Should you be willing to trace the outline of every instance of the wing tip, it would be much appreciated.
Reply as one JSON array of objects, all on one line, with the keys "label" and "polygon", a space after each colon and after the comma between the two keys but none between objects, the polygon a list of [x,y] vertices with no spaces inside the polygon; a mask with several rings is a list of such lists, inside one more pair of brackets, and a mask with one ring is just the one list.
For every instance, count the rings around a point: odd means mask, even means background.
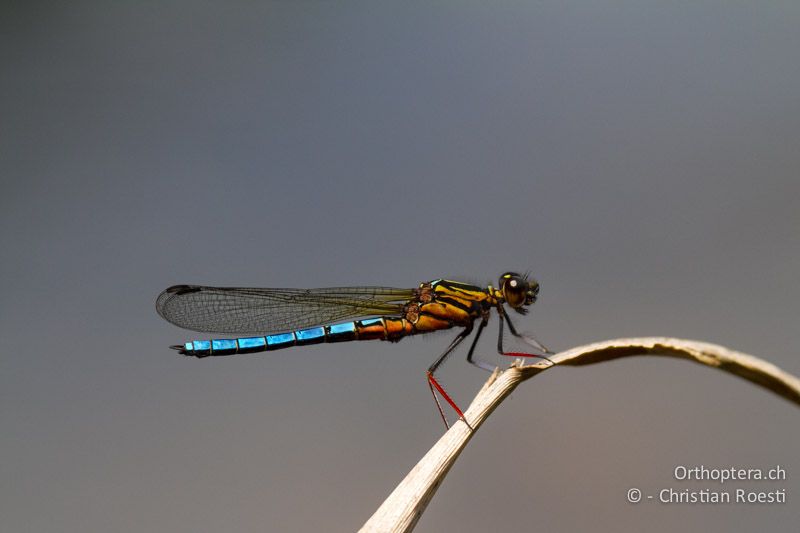
[{"label": "wing tip", "polygon": [[180,295],[199,291],[200,287],[196,285],[190,285],[182,284],[180,285],[174,285],[170,287],[163,291],[165,294],[169,294]]},{"label": "wing tip", "polygon": [[202,287],[195,285],[174,285],[164,290],[157,296],[155,304],[158,314],[168,321],[174,324],[174,322],[167,314],[166,310],[171,300],[175,297],[200,291]]}]

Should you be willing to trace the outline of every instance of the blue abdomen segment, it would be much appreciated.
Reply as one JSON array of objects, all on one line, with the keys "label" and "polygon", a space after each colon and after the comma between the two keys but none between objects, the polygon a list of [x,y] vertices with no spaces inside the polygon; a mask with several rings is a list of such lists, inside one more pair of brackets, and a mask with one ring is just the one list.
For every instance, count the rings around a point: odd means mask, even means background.
[{"label": "blue abdomen segment", "polygon": [[317,344],[325,341],[326,327],[316,327],[308,329],[295,331],[296,343],[298,345]]},{"label": "blue abdomen segment", "polygon": [[291,333],[285,333],[266,336],[266,350],[273,350],[287,347],[294,346],[296,339],[294,333],[290,332]]},{"label": "blue abdomen segment", "polygon": [[238,347],[238,353],[246,353],[262,351],[266,349],[266,341],[265,337],[250,337],[246,338],[240,338],[236,340]]},{"label": "blue abdomen segment", "polygon": [[348,323],[332,325],[327,327],[328,333],[327,338],[327,342],[340,342],[354,340],[357,338],[356,322],[348,322]]},{"label": "blue abdomen segment", "polygon": [[[328,342],[341,342],[359,339],[359,330],[366,328],[373,328],[384,324],[382,317],[325,326],[321,326],[288,332],[256,337],[248,337],[229,339],[196,340],[172,347],[185,355],[199,357],[231,355],[275,350],[294,346],[298,346]],[[363,340],[374,339],[375,335],[363,335]]]}]

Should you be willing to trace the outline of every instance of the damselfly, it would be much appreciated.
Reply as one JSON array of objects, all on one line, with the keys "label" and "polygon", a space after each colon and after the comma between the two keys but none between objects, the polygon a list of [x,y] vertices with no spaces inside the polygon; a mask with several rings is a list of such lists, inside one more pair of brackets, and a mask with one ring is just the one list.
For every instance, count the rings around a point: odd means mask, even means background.
[{"label": "damselfly", "polygon": [[423,283],[413,289],[378,287],[352,287],[305,289],[214,287],[191,285],[176,285],[165,290],[157,297],[156,310],[164,319],[182,328],[202,332],[235,335],[259,335],[227,339],[196,340],[172,347],[183,354],[199,358],[266,351],[317,343],[380,339],[395,342],[406,336],[459,327],[464,328],[427,370],[427,380],[443,420],[448,424],[435,392],[440,394],[463,420],[464,414],[436,379],[435,372],[459,344],[473,332],[475,320],[481,320],[467,355],[467,362],[492,372],[495,367],[473,356],[476,345],[494,307],[499,319],[498,354],[516,357],[546,357],[542,355],[503,351],[503,323],[507,323],[511,334],[548,353],[547,349],[532,337],[519,334],[509,319],[504,303],[522,315],[537,299],[540,284],[524,275],[508,272],[500,277],[498,289],[489,284],[485,289],[469,284],[441,279]]}]

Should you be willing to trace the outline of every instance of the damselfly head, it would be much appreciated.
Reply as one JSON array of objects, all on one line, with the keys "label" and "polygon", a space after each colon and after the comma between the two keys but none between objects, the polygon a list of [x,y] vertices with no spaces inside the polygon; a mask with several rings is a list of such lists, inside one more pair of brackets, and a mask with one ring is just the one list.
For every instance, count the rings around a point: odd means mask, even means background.
[{"label": "damselfly head", "polygon": [[539,285],[537,281],[533,279],[529,279],[527,275],[521,275],[513,272],[509,272],[502,275],[499,281],[499,285],[506,303],[515,310],[523,314],[527,311],[524,307],[532,304],[536,301],[539,290]]}]

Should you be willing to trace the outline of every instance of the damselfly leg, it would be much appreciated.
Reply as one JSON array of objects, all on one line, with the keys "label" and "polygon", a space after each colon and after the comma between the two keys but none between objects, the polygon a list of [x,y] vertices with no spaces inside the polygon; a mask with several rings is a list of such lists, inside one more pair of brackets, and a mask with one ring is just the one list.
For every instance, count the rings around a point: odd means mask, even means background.
[{"label": "damselfly leg", "polygon": [[[512,335],[523,340],[525,342],[541,349],[546,354],[553,354],[548,349],[537,340],[531,336],[519,334],[514,327],[504,309],[499,306],[498,313],[500,322],[499,327],[497,350],[500,355],[512,357],[533,358],[541,358],[553,363],[545,355],[539,354],[516,352],[505,352],[503,345],[503,328],[504,318],[508,323],[509,329]],[[485,316],[480,323],[475,337],[470,347],[467,357],[468,362],[481,369],[490,372],[495,371],[496,365],[489,363],[474,356],[474,351],[482,331],[488,322],[488,316]]]},{"label": "damselfly leg", "polygon": [[462,411],[436,379],[434,375],[436,371],[444,362],[447,358],[464,339],[469,336],[473,328],[471,324],[460,332],[456,338],[451,343],[445,351],[427,370],[427,380],[441,417],[446,427],[450,427],[436,393],[438,391],[445,400],[455,411],[464,422],[469,425]]},{"label": "damselfly leg", "polygon": [[[547,348],[540,342],[532,336],[519,334],[516,330],[507,313],[502,306],[498,306],[499,327],[499,331],[497,349],[499,354],[510,357],[535,358],[540,358],[546,360],[552,364],[556,364],[543,354],[551,355],[554,353]],[[520,352],[505,352],[503,345],[503,329],[504,322],[508,323],[509,329],[512,335],[523,340],[525,342],[541,349],[545,354],[526,353]]]},{"label": "damselfly leg", "polygon": [[475,337],[471,345],[467,356],[467,360],[470,364],[487,371],[491,373],[495,370],[496,366],[489,363],[478,358],[473,358],[474,351],[476,347],[479,338],[484,328],[487,325],[489,318],[486,314],[483,318],[479,326]]}]

